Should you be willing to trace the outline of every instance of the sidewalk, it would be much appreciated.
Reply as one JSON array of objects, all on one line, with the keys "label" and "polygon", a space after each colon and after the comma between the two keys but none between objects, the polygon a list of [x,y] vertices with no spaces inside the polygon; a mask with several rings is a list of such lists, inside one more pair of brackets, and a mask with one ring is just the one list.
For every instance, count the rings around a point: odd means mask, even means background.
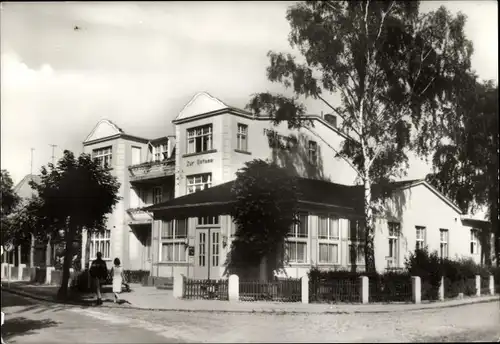
[{"label": "sidewalk", "polygon": [[[151,287],[144,287],[139,284],[131,284],[132,293],[121,293],[121,298],[127,300],[130,304],[117,305],[112,302],[112,294],[104,292],[103,297],[106,301],[101,307],[118,307],[130,309],[138,309],[154,311],[214,312],[251,313],[255,312],[264,313],[319,313],[342,314],[365,313],[380,313],[401,312],[442,308],[456,307],[469,304],[489,302],[499,302],[500,295],[464,298],[460,300],[449,300],[441,302],[424,302],[420,304],[393,303],[389,304],[314,304],[259,302],[234,302],[211,300],[186,300],[173,298],[172,291],[166,290],[161,290]],[[2,289],[11,292],[45,301],[56,302],[55,296],[59,287],[54,286],[34,285],[23,282],[11,282],[9,288],[6,282],[2,281]],[[95,294],[79,294],[79,300],[74,299],[70,304],[91,305],[95,299]]]}]

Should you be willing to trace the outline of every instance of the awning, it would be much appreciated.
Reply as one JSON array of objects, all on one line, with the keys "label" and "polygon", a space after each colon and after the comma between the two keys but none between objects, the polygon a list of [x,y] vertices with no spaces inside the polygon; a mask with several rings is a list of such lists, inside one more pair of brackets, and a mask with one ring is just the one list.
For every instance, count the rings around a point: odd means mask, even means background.
[{"label": "awning", "polygon": [[[362,208],[358,206],[363,203],[360,202],[358,189],[349,186],[322,181],[303,178],[298,178],[299,202],[299,210],[304,211],[323,211],[336,214],[345,218],[363,218]],[[167,218],[165,219],[205,216],[211,216],[229,214],[233,205],[236,201],[236,197],[231,191],[234,181],[230,181],[198,192],[173,199],[169,201],[154,205],[144,209],[153,213],[155,218]]]}]

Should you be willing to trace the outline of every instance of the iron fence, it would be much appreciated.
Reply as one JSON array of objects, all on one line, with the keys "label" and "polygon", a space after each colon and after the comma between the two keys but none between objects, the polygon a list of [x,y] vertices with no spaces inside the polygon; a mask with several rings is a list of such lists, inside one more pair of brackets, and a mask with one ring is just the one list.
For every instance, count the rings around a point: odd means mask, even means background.
[{"label": "iron fence", "polygon": [[301,279],[289,279],[283,279],[271,281],[240,281],[239,286],[239,297],[240,301],[263,301],[286,302],[301,302],[302,297],[301,288]]},{"label": "iron fence", "polygon": [[450,279],[445,277],[444,280],[444,294],[445,298],[454,298],[461,294],[468,296],[471,296],[476,294],[475,278],[462,278],[454,281]]},{"label": "iron fence", "polygon": [[228,300],[228,279],[214,280],[204,280],[192,279],[184,278],[184,283],[183,298],[188,299],[196,299],[219,300]]},{"label": "iron fence", "polygon": [[411,302],[413,297],[412,290],[412,283],[411,276],[401,276],[386,278],[383,276],[377,279],[373,278],[369,280],[369,302]]},{"label": "iron fence", "polygon": [[361,286],[361,282],[359,278],[353,279],[341,279],[328,281],[324,280],[316,281],[311,281],[309,284],[309,301],[316,303],[327,303],[346,302],[355,303],[361,301],[360,290]]}]

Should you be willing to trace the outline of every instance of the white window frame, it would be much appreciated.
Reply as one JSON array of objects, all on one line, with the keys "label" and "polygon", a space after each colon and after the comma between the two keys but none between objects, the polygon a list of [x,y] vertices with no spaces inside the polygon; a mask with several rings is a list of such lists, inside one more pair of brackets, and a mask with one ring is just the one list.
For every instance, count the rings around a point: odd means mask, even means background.
[{"label": "white window frame", "polygon": [[440,229],[440,257],[441,259],[445,259],[449,257],[449,230],[447,229]]},{"label": "white window frame", "polygon": [[152,194],[153,192],[153,204],[158,204],[162,202],[163,198],[163,191],[162,187],[153,187]]},{"label": "white window frame", "polygon": [[220,225],[220,216],[201,216],[197,218],[197,227],[219,227]]},{"label": "white window frame", "polygon": [[237,126],[237,150],[245,152],[248,152],[248,125],[240,123],[238,123]]},{"label": "white window frame", "polygon": [[[399,267],[399,254],[400,256],[399,241],[401,228],[401,224],[398,222],[388,222],[388,243],[389,243],[387,260],[389,265],[388,267],[391,268],[395,267]],[[396,229],[391,227],[393,226],[399,227]],[[392,248],[392,255],[391,252],[391,246]]]},{"label": "white window frame", "polygon": [[353,265],[351,258],[351,254],[350,250],[352,245],[356,245],[358,251],[356,254],[357,259],[356,260],[356,265],[365,265],[364,256],[364,239],[362,236],[363,232],[362,230],[363,226],[360,220],[349,220],[349,226],[347,236],[347,257],[346,261],[349,266]]},{"label": "white window frame", "polygon": [[309,163],[314,165],[317,164],[318,158],[318,145],[316,141],[310,140],[308,143],[308,157]]},{"label": "white window frame", "polygon": [[[317,261],[319,265],[341,265],[341,249],[340,240],[341,242],[340,220],[339,218],[331,215],[318,215],[317,229],[318,237],[318,254]],[[327,261],[321,261],[321,247],[326,245],[328,248],[328,256]],[[337,256],[334,261],[330,259],[331,252],[330,246],[337,246]],[[321,230],[323,221],[323,224],[326,220],[326,235],[323,234]],[[337,229],[336,234],[334,231],[334,223],[336,223]]]},{"label": "white window frame", "polygon": [[[178,219],[180,220],[161,221],[160,236],[160,253],[159,251],[160,262],[173,263],[186,263],[188,253],[187,249],[188,231],[188,219]],[[168,257],[164,258],[163,254],[164,254],[165,247],[172,246],[173,258],[172,256],[170,260]],[[180,221],[184,221],[185,225],[185,235],[179,236],[178,231]],[[170,226],[171,230],[168,230]]]},{"label": "white window frame", "polygon": [[89,256],[90,260],[96,259],[97,252],[102,252],[102,259],[111,259],[111,230],[107,229],[102,233],[92,233],[90,241],[90,249]]},{"label": "white window frame", "polygon": [[[292,226],[286,238],[285,245],[285,249],[286,259],[289,264],[307,264],[309,260],[308,259],[309,251],[308,253],[309,225],[309,215],[306,213],[300,213],[299,218],[305,217],[306,233],[305,235],[300,232],[300,225],[303,223],[297,223]],[[298,245],[304,245],[304,255],[303,260],[296,257],[290,257],[290,246],[295,244],[295,253],[298,254]]]},{"label": "white window frame", "polygon": [[470,230],[470,254],[473,255],[477,255],[479,252],[479,248],[478,250],[479,244],[478,230],[474,228]]},{"label": "white window frame", "polygon": [[152,145],[153,161],[158,162],[162,161],[166,159],[167,159],[168,151],[168,144],[166,143],[162,143],[160,144],[156,144]]},{"label": "white window frame", "polygon": [[93,149],[92,153],[92,157],[94,161],[96,161],[101,167],[106,168],[111,168],[112,166],[112,146],[106,146],[108,147],[104,147]]},{"label": "white window frame", "polygon": [[[192,154],[201,153],[213,150],[213,127],[211,123],[204,125],[188,129],[187,130],[187,154]],[[199,139],[200,149],[201,150],[197,150],[197,142]]]},{"label": "white window frame", "polygon": [[[191,175],[186,177],[186,193],[189,194],[209,188],[212,186],[212,173],[203,173],[205,174],[201,174]],[[197,179],[200,178],[202,179]]]},{"label": "white window frame", "polygon": [[415,226],[416,232],[416,239],[415,250],[419,250],[418,249],[422,250],[425,248],[426,244],[426,227],[424,226]]}]

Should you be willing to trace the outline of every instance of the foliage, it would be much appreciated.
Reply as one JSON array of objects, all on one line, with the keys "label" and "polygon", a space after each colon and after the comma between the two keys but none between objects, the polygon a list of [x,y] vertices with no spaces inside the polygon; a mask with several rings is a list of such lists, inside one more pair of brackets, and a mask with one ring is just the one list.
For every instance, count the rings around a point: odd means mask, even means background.
[{"label": "foliage", "polygon": [[424,292],[422,292],[422,298],[434,300],[438,299],[438,294],[441,281],[441,277],[443,274],[443,267],[441,258],[438,255],[437,251],[430,253],[427,248],[417,250],[411,253],[405,260],[405,266],[412,276],[420,276],[421,280],[421,285]]},{"label": "foliage", "polygon": [[[295,4],[288,9],[287,18],[291,26],[290,44],[302,54],[306,63],[301,63],[290,54],[269,52],[270,65],[267,69],[268,79],[293,90],[294,97],[264,93],[255,94],[247,106],[258,115],[270,115],[276,124],[285,120],[290,128],[310,127],[310,122],[305,118],[306,108],[299,99],[310,98],[320,101],[340,118],[339,128],[351,137],[343,142],[336,155],[347,161],[357,173],[365,188],[365,223],[366,233],[365,258],[367,270],[375,271],[373,246],[374,234],[374,223],[371,205],[371,184],[404,174],[407,164],[408,148],[425,155],[440,137],[439,131],[453,119],[453,112],[443,112],[443,106],[451,101],[461,80],[469,69],[472,44],[464,35],[465,16],[461,13],[454,17],[443,7],[428,14],[419,14],[419,2],[379,1],[307,1]],[[340,95],[340,105],[335,107],[330,100],[335,95]]]},{"label": "foliage", "polygon": [[469,80],[465,85],[469,91],[460,93],[454,105],[453,110],[457,115],[457,120],[449,125],[444,133],[446,141],[440,142],[433,156],[433,173],[427,176],[427,180],[456,203],[465,212],[475,211],[479,206],[487,206],[491,225],[483,234],[482,246],[484,247],[485,261],[487,265],[491,265],[490,254],[490,233],[494,233],[496,240],[496,253],[500,254],[499,245],[500,235],[498,223],[498,123],[498,86],[489,81],[482,83],[478,82],[476,75],[469,75]]},{"label": "foliage", "polygon": [[2,244],[6,243],[13,240],[15,236],[15,231],[16,227],[12,223],[11,219],[11,215],[16,208],[20,202],[19,196],[14,192],[13,185],[13,181],[10,176],[9,171],[2,169],[1,171],[0,188],[0,192],[1,211],[0,215],[1,223],[1,240]]},{"label": "foliage", "polygon": [[298,198],[296,180],[285,170],[274,164],[257,159],[246,163],[244,167],[237,172],[237,177],[232,190],[236,197],[236,202],[231,211],[236,228],[235,239],[232,244],[230,253],[228,257],[231,267],[242,267],[259,265],[263,257],[269,257],[269,265],[275,265],[273,259],[277,252],[281,252],[280,247],[291,227],[296,222],[297,204]]},{"label": "foliage", "polygon": [[76,239],[80,238],[83,229],[85,228],[92,232],[103,231],[106,227],[106,215],[112,212],[113,207],[119,200],[118,194],[119,184],[107,169],[103,168],[88,155],[83,154],[76,158],[72,152],[66,150],[56,166],[49,164],[47,169],[44,165],[41,170],[41,180],[40,184],[33,182],[29,183],[38,193],[41,203],[37,210],[37,215],[42,221],[52,225],[44,227],[51,232],[46,234],[57,234],[62,227],[65,241],[65,253],[63,267],[63,279],[59,292],[59,296],[66,297],[69,277],[69,271],[73,258],[73,245]]}]

